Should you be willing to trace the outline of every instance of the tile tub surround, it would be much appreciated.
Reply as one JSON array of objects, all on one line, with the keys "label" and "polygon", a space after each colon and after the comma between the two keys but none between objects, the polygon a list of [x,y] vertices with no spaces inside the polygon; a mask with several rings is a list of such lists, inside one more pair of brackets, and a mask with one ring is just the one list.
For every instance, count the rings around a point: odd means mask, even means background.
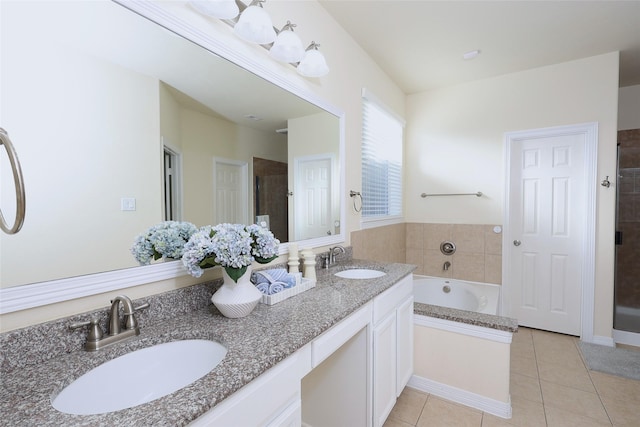
[{"label": "tile tub surround", "polygon": [[[85,332],[68,332],[69,323],[90,317],[91,313],[8,332],[0,336],[0,347],[2,352],[0,400],[0,414],[5,425],[137,425],[178,426],[187,424],[305,345],[414,270],[416,266],[403,264],[382,264],[370,261],[350,260],[328,269],[318,269],[316,288],[272,306],[261,304],[247,317],[240,319],[225,319],[207,300],[220,281],[133,301],[135,305],[150,301],[148,312],[138,312],[141,326],[140,336],[93,353],[81,350]],[[50,398],[82,374],[108,360],[137,349],[168,341],[194,338],[214,339],[228,347],[228,354],[214,370],[192,384],[167,396],[137,407],[102,415],[79,416],[60,413],[51,407]],[[366,280],[339,279],[333,273],[350,267],[379,269],[388,273],[381,278]],[[178,302],[183,291],[189,294],[186,302]],[[74,338],[60,340],[65,334]]]},{"label": "tile tub surround", "polygon": [[[350,234],[355,258],[375,260],[381,262],[394,262],[417,264],[416,274],[465,280],[485,283],[502,284],[502,233],[493,232],[495,225],[478,224],[402,223],[355,231]],[[440,243],[446,240],[456,243],[456,253],[449,257],[440,252]],[[443,265],[445,261],[451,262],[451,267],[445,272]]]}]

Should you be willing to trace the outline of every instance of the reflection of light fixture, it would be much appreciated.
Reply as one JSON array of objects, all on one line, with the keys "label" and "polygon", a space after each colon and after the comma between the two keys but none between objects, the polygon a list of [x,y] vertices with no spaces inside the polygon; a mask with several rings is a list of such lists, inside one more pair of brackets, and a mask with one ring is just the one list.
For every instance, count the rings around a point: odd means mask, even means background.
[{"label": "reflection of light fixture", "polygon": [[306,50],[304,57],[298,65],[297,68],[298,73],[307,77],[320,77],[326,75],[329,71],[324,55],[318,50],[319,45],[312,41],[312,42]]},{"label": "reflection of light fixture", "polygon": [[261,117],[251,114],[247,114],[249,115],[245,115],[244,117],[250,120],[257,121],[261,121],[262,119]]},{"label": "reflection of light fixture", "polygon": [[287,20],[287,24],[282,28],[270,50],[271,57],[281,62],[296,63],[301,60],[305,52],[302,42],[298,36],[294,33],[293,29],[296,25]]},{"label": "reflection of light fixture", "polygon": [[276,39],[276,34],[271,19],[262,6],[263,0],[253,0],[250,5],[242,12],[238,21],[234,27],[235,34],[246,41],[261,44],[267,44],[272,42]]},{"label": "reflection of light fixture", "polygon": [[470,51],[463,54],[463,59],[465,60],[469,60],[473,59],[479,55],[480,54],[480,50],[472,50],[474,51]]},{"label": "reflection of light fixture", "polygon": [[189,3],[193,8],[204,15],[215,17],[221,19],[232,19],[239,15],[239,8],[235,1],[236,0],[190,0]]}]

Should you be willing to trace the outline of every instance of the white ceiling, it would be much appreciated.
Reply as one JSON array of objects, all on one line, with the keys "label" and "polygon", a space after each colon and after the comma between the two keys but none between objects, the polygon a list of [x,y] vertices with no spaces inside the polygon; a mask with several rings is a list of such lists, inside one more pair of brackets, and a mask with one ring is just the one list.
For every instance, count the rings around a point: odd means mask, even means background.
[{"label": "white ceiling", "polygon": [[[410,94],[436,88],[616,51],[621,51],[620,70],[620,86],[640,84],[640,1],[541,1],[504,1],[350,0],[319,0],[323,6],[405,93]],[[479,49],[481,54],[472,60],[462,60],[462,54]]]}]

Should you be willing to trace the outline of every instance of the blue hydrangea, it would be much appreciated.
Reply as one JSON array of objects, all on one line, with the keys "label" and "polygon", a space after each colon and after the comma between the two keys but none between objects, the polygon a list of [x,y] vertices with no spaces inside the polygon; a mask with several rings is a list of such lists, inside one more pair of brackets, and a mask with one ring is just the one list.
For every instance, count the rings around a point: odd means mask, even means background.
[{"label": "blue hydrangea", "polygon": [[204,226],[194,233],[184,247],[184,252],[182,258],[183,263],[189,274],[195,277],[200,277],[203,273],[203,269],[219,265],[226,269],[227,273],[235,280],[245,272],[247,268],[254,260],[260,263],[267,263],[274,259],[278,253],[279,242],[269,230],[257,225],[246,226],[241,224],[229,224],[225,223],[214,226]]},{"label": "blue hydrangea", "polygon": [[151,227],[145,232],[137,236],[133,245],[131,251],[137,261],[142,265],[148,265],[152,260],[156,260],[162,257],[167,258],[178,259],[182,257],[185,245],[189,240],[193,233],[197,232],[197,227],[193,224],[188,222],[166,221]]}]

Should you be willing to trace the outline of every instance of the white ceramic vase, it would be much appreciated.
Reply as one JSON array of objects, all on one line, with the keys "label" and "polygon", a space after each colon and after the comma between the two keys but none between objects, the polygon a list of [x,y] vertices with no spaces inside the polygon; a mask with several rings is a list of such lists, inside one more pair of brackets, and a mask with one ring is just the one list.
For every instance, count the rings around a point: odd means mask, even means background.
[{"label": "white ceramic vase", "polygon": [[222,268],[224,284],[212,295],[211,301],[225,317],[232,318],[239,318],[244,317],[252,312],[262,297],[262,293],[257,288],[250,280],[252,267],[249,266],[244,274],[235,282],[229,276],[224,268]]}]

